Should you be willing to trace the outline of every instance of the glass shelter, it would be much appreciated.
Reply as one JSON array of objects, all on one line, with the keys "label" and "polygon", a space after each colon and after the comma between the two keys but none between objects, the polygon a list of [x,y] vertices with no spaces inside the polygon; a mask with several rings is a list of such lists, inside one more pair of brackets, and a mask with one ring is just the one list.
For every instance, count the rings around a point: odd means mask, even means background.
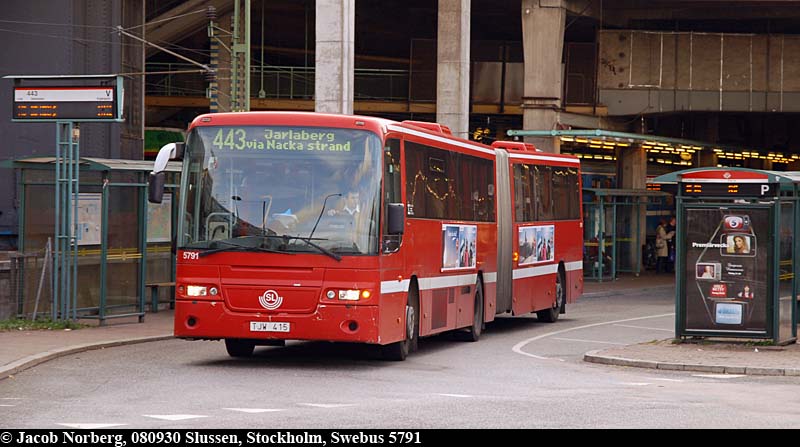
[{"label": "glass shelter", "polygon": [[[80,163],[77,228],[72,229],[77,248],[76,313],[78,318],[98,319],[101,325],[109,318],[136,316],[143,322],[145,307],[145,288],[148,283],[174,281],[175,261],[172,248],[176,227],[180,163],[170,163],[167,169],[167,191],[162,205],[150,204],[147,200],[147,175],[152,169],[152,161],[81,158]],[[52,260],[48,255],[55,229],[56,204],[54,190],[56,159],[52,157],[37,157],[4,162],[0,167],[13,168],[19,171],[17,188],[19,201],[19,251],[25,262],[18,263],[14,291],[18,316],[30,316],[36,312],[58,318],[59,307],[53,305],[53,283],[45,279],[52,275]],[[74,202],[58,207],[74,207]],[[164,296],[166,302],[173,298]]]},{"label": "glass shelter", "polygon": [[654,179],[653,183],[672,183],[677,184],[676,337],[721,337],[765,339],[780,344],[796,341],[797,324],[798,268],[794,258],[797,251],[797,235],[800,216],[797,203],[800,183],[800,172],[778,172],[738,168],[699,168],[663,175]]}]

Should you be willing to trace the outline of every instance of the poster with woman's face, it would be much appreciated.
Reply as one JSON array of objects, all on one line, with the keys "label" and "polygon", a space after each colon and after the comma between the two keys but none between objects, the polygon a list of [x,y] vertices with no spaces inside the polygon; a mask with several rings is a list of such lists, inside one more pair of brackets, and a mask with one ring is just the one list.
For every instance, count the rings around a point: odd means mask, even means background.
[{"label": "poster with woman's face", "polygon": [[473,269],[476,267],[477,250],[477,226],[473,225],[442,224],[442,253],[443,259],[442,266],[442,270]]},{"label": "poster with woman's face", "polygon": [[528,265],[538,263],[546,262],[554,260],[554,251],[555,247],[554,240],[554,225],[548,225],[546,226],[529,226],[519,227],[518,232],[518,241],[519,265]]}]

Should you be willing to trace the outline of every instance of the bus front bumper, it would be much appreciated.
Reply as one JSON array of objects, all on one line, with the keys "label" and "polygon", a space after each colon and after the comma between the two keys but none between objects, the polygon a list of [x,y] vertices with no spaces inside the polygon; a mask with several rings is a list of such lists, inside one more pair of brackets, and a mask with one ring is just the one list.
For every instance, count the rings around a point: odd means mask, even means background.
[{"label": "bus front bumper", "polygon": [[292,314],[288,313],[273,313],[267,314],[234,312],[227,308],[223,302],[179,300],[175,303],[174,326],[174,335],[179,338],[196,339],[225,339],[284,340],[320,340],[346,342],[380,343],[379,330],[379,314],[377,306],[358,306],[339,304],[333,305],[319,304],[313,313]]}]

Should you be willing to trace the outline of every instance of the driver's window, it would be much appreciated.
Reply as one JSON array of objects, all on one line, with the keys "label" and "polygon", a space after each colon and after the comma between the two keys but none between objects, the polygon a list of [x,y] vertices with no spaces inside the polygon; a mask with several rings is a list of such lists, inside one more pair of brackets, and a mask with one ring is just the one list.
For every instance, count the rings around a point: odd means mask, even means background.
[{"label": "driver's window", "polygon": [[[400,153],[401,141],[395,138],[391,138],[386,140],[383,153],[384,159],[384,167],[383,184],[384,194],[383,201],[384,223],[383,227],[385,232],[388,227],[386,223],[388,203],[401,203],[402,199],[401,195],[402,187],[400,163]],[[393,235],[383,234],[383,248],[385,252],[392,252],[398,250],[403,235]]]}]

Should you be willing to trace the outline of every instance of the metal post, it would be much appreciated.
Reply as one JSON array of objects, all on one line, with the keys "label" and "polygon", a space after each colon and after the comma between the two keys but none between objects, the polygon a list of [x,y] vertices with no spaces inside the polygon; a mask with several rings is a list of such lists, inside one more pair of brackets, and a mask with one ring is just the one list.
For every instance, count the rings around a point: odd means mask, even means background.
[{"label": "metal post", "polygon": [[71,139],[73,151],[73,156],[72,165],[74,181],[73,204],[73,210],[71,226],[72,230],[72,250],[72,288],[71,292],[72,296],[72,319],[77,321],[77,310],[78,306],[77,302],[78,266],[78,215],[79,195],[80,185],[79,181],[80,177],[80,166],[79,125],[71,123]]},{"label": "metal post", "polygon": [[53,268],[52,279],[53,283],[52,287],[53,293],[52,320],[56,320],[59,315],[58,311],[60,308],[60,295],[61,291],[59,281],[60,281],[61,229],[61,175],[60,171],[61,167],[61,123],[57,123],[56,142],[56,160],[54,176],[55,182],[55,203],[54,210],[55,218],[54,227]]},{"label": "metal post", "polygon": [[603,279],[603,265],[605,254],[604,252],[605,248],[604,240],[605,242],[605,215],[604,200],[603,196],[598,196],[599,200],[599,209],[600,211],[599,215],[600,223],[598,243],[598,263],[599,275],[598,277],[600,283]]},{"label": "metal post", "polygon": [[105,322],[105,310],[107,298],[107,286],[106,281],[107,277],[108,237],[108,207],[109,201],[108,197],[109,191],[108,182],[109,184],[108,172],[104,170],[102,179],[101,220],[101,243],[100,288],[99,323],[102,326]]},{"label": "metal post", "polygon": [[[148,215],[147,186],[136,187],[139,191],[139,214],[138,218],[140,230],[139,235],[140,241],[139,246],[141,254],[139,272],[139,277],[138,310],[141,314],[139,317],[139,322],[143,322],[145,311],[145,293],[147,254],[147,215]],[[139,179],[140,183],[144,183],[143,174],[139,173]]]},{"label": "metal post", "polygon": [[612,223],[614,227],[614,231],[612,234],[612,251],[611,274],[611,279],[612,281],[616,279],[617,250],[617,228],[616,230],[617,222],[617,204],[615,199],[611,199],[613,200],[612,205],[613,212],[612,216]]}]

